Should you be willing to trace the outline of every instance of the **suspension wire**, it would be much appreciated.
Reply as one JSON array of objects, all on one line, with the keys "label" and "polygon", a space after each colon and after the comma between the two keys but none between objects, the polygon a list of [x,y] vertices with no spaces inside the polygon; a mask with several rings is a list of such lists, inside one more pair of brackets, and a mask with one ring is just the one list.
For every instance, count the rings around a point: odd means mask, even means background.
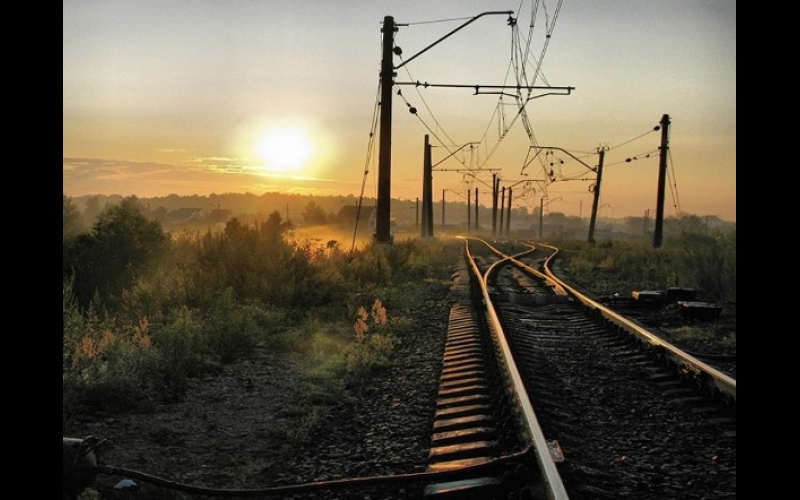
[{"label": "suspension wire", "polygon": [[672,161],[672,157],[671,150],[668,149],[667,153],[669,161],[668,164],[669,168],[667,170],[667,177],[672,179],[670,186],[670,190],[674,201],[673,201],[675,208],[676,212],[676,216],[680,221],[682,212],[678,195],[677,186],[677,181],[675,175],[674,166]]},{"label": "suspension wire", "polygon": [[469,17],[453,18],[436,20],[424,21],[413,22],[407,23],[403,23],[404,26],[412,26],[430,24],[450,22],[468,20],[473,18],[474,16]]},{"label": "suspension wire", "polygon": [[[451,144],[454,144],[455,142],[444,129],[440,123],[424,98],[418,87],[414,88],[425,108],[433,119],[437,129],[442,131],[445,137],[449,140]],[[410,81],[415,81],[409,70],[408,66],[404,66],[405,69]],[[431,134],[444,146],[444,142],[434,133]],[[398,86],[397,91],[398,95],[403,96]],[[429,132],[431,128],[425,125]],[[406,101],[407,106],[411,105]],[[418,118],[422,121],[418,114],[417,114]],[[452,153],[453,152],[448,149],[448,152]],[[401,54],[400,58],[403,60]]]},{"label": "suspension wire", "polygon": [[545,36],[545,42],[542,47],[541,53],[538,60],[534,77],[534,82],[541,71],[541,65],[544,59],[545,53],[549,45],[554,27],[564,0],[559,0],[554,14],[550,22],[547,21],[548,16],[547,12],[546,3],[544,4],[546,33]]},{"label": "suspension wire", "polygon": [[[509,71],[512,67],[514,71],[515,83],[518,87],[516,94],[514,95],[516,107],[520,108],[523,102],[521,86],[528,86],[528,81],[526,69],[525,57],[521,55],[521,46],[519,42],[519,30],[516,24],[512,27],[511,60],[509,66]],[[535,142],[532,128],[525,111],[523,114],[523,125],[528,136],[530,142]],[[527,89],[527,99],[530,99],[532,89]],[[528,46],[525,51],[530,51]]]},{"label": "suspension wire", "polygon": [[[433,128],[427,124],[418,112],[414,113],[417,118],[422,124],[439,143],[443,147],[448,151],[451,155],[455,153],[453,148],[457,146],[456,141],[451,138],[437,118],[420,91],[418,86],[415,86],[415,90],[421,101],[424,107],[430,115],[436,125],[436,130],[440,131],[446,138],[450,142],[445,142]],[[413,106],[406,98],[399,86],[395,86],[397,95],[401,98],[409,109]],[[410,81],[416,81],[407,66],[403,66],[406,72]],[[455,158],[466,168],[472,168],[466,164],[463,159]],[[402,54],[399,56],[402,61]]]},{"label": "suspension wire", "polygon": [[[515,75],[518,86],[526,86],[535,84],[536,79],[541,75],[541,65],[555,25],[563,0],[560,0],[554,16],[549,20],[545,20],[546,28],[545,41],[539,58],[536,62],[536,68],[532,80],[528,81],[527,73],[525,69],[530,53],[530,47],[533,37],[533,31],[538,10],[538,1],[537,7],[531,6],[531,20],[529,24],[529,35],[525,44],[526,48],[521,63],[517,59],[517,53],[522,54],[523,40],[515,23],[512,27],[512,64],[516,70]],[[515,97],[518,107],[518,112],[508,125],[504,127],[504,131],[493,148],[487,154],[486,161],[493,155],[502,141],[518,119],[521,119],[529,139],[530,144],[535,146],[537,142],[527,114],[527,104],[533,99],[529,88],[527,98],[523,98],[520,88]]]},{"label": "suspension wire", "polygon": [[666,171],[667,179],[670,179],[669,186],[675,212],[677,223],[683,239],[684,251],[691,253],[688,247],[686,229],[684,221],[681,215],[681,211],[677,193],[677,186],[673,169],[671,169],[672,165],[671,156],[671,152],[668,149],[669,167]]},{"label": "suspension wire", "polygon": [[373,153],[375,141],[375,134],[378,124],[378,120],[380,105],[380,98],[381,84],[379,78],[374,104],[372,121],[370,130],[366,156],[365,161],[361,190],[357,205],[353,237],[351,244],[350,252],[352,253],[354,249],[358,230],[358,224],[360,217],[364,196],[366,182],[370,170],[370,166],[374,161],[374,157]]},{"label": "suspension wire", "polygon": [[[541,78],[545,85],[549,85],[541,66],[555,26],[555,23],[561,8],[562,0],[559,1],[554,15],[551,21],[548,21],[548,16],[546,7],[546,3],[541,4],[538,0],[531,4],[531,15],[527,39],[522,39],[522,36],[517,29],[517,37],[515,40],[520,54],[523,70],[521,74],[526,84],[535,85],[538,78]],[[531,53],[531,49],[535,26],[538,15],[539,5],[543,5],[545,12],[545,39],[547,41],[543,44],[541,53],[537,62]],[[529,132],[530,144],[534,146],[538,144],[529,121],[526,108],[527,103],[531,100],[531,91],[529,89],[525,103],[519,101],[520,107],[520,111],[523,115],[523,122]],[[527,72],[526,68],[531,57],[533,57],[536,65],[536,67],[532,80],[528,82]],[[546,174],[546,167],[544,160],[540,159],[540,164]],[[524,53],[520,50],[522,46],[526,47]],[[525,170],[523,166],[521,173]]]},{"label": "suspension wire", "polygon": [[[424,128],[428,130],[433,137],[441,144],[449,150],[449,149],[445,142],[439,136],[435,130],[431,128],[419,114],[420,113],[414,113],[414,114],[423,126]],[[412,106],[408,100],[407,100],[399,87],[397,87],[396,93],[403,100],[407,107],[411,108]],[[434,117],[434,121],[440,129],[441,127]]]},{"label": "suspension wire", "polygon": [[[492,147],[487,144],[487,154],[479,166],[479,168],[485,165],[492,156],[506,136],[516,121],[517,116],[508,124],[505,112],[504,94],[501,93],[494,111],[490,118],[481,140],[481,142],[488,141],[488,132],[496,119],[497,131],[497,139]],[[503,82],[504,86],[508,82],[509,76],[513,69],[516,74],[519,69],[515,65],[515,61],[513,45],[513,34],[516,29],[516,24],[512,28],[512,47],[511,56]],[[516,78],[516,84],[519,85],[519,78]],[[514,97],[518,99],[519,90]]]},{"label": "suspension wire", "polygon": [[628,140],[618,144],[612,147],[608,147],[608,150],[614,149],[628,144],[634,141],[642,138],[661,129],[658,125],[643,133]]},{"label": "suspension wire", "polygon": [[[520,87],[516,95],[516,102],[522,113],[522,122],[529,139],[529,144],[536,144],[535,136],[528,116],[523,104],[522,91]],[[528,85],[525,59],[522,59],[521,70],[515,71],[516,82],[518,86],[524,85]],[[525,103],[531,99],[532,90],[528,88]],[[534,85],[536,81],[536,73],[530,83],[530,85]],[[515,26],[515,30],[518,34],[520,32]],[[529,51],[529,43],[525,51]],[[517,43],[517,47],[519,48],[521,44]],[[512,50],[514,44],[512,42]],[[518,51],[514,50],[515,54]]]}]

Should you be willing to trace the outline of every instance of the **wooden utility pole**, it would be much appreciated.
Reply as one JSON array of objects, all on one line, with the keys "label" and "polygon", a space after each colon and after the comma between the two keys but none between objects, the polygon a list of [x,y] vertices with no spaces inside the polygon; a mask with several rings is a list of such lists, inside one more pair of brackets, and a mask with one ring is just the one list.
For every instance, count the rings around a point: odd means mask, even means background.
[{"label": "wooden utility pole", "polygon": [[600,194],[605,150],[601,148],[599,151],[599,160],[595,185],[594,188],[594,194],[589,228],[588,243],[593,245],[595,241],[594,235]]},{"label": "wooden utility pole", "polygon": [[470,234],[471,222],[471,193],[468,187],[467,192],[467,234]]},{"label": "wooden utility pole", "polygon": [[504,234],[504,216],[505,196],[505,192],[506,188],[504,186],[501,190],[500,202],[499,207],[499,236],[502,238]]},{"label": "wooden utility pole", "polygon": [[442,194],[442,220],[441,224],[442,228],[442,231],[444,231],[445,221],[445,194],[446,190],[443,189]]},{"label": "wooden utility pole", "polygon": [[498,192],[499,180],[496,174],[492,174],[492,236],[496,238],[497,224],[497,214]]},{"label": "wooden utility pole", "polygon": [[385,16],[382,30],[383,36],[382,59],[380,77],[381,87],[380,118],[378,191],[376,213],[376,232],[374,236],[376,241],[383,244],[391,244],[392,240],[390,229],[391,179],[392,97],[393,80],[395,75],[393,65],[393,54],[394,34],[397,30],[392,16]]},{"label": "wooden utility pole", "polygon": [[432,189],[432,170],[431,147],[428,133],[424,137],[424,150],[423,181],[423,217],[421,235],[422,238],[433,237],[433,212]]},{"label": "wooden utility pole", "polygon": [[539,239],[541,240],[543,236],[543,211],[544,205],[543,203],[544,197],[543,195],[540,199],[539,221]]},{"label": "wooden utility pole", "polygon": [[659,248],[662,246],[663,238],[663,230],[664,208],[668,143],[668,130],[670,123],[669,114],[664,114],[660,122],[661,128],[661,144],[659,148],[660,152],[657,200],[654,235],[653,238],[653,248]]},{"label": "wooden utility pole", "polygon": [[474,226],[476,231],[476,233],[479,228],[478,207],[478,194],[479,192],[477,186],[475,189],[475,204],[474,208],[475,212],[475,219]]},{"label": "wooden utility pole", "polygon": [[506,232],[505,230],[506,237],[510,237],[510,220],[511,216],[512,194],[512,189],[510,186],[508,189],[508,205],[506,221]]}]

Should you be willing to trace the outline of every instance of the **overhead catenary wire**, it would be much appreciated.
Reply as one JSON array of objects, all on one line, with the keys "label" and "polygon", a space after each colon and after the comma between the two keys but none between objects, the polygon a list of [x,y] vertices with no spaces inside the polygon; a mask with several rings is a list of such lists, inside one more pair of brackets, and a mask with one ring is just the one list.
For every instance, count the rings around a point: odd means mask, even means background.
[{"label": "overhead catenary wire", "polygon": [[[455,142],[444,129],[444,128],[436,117],[422,94],[417,85],[416,92],[426,110],[433,119],[434,123],[436,124],[437,130],[441,130],[444,135],[451,144],[454,144]],[[417,111],[414,114],[437,141],[443,145],[446,143],[441,139],[421,117]],[[397,94],[401,96],[408,107],[411,109],[411,104],[406,100],[398,86],[397,90]],[[406,73],[412,82],[414,79],[410,72],[409,66],[404,66]],[[402,55],[398,56],[403,60],[402,59]]]},{"label": "overhead catenary wire", "polygon": [[[486,88],[491,87],[500,88],[499,98],[479,143],[486,144],[488,153],[482,158],[478,157],[474,166],[474,171],[481,171],[506,137],[517,121],[521,120],[530,141],[535,144],[536,140],[526,110],[526,103],[531,100],[531,89],[527,89],[527,95],[523,95],[523,89],[519,87],[530,82],[526,68],[531,52],[530,47],[521,48],[520,41],[524,38],[518,35],[517,20],[509,16],[509,24],[512,29],[511,59],[508,66],[503,86],[482,86]],[[442,124],[420,92],[419,85],[427,88],[432,85],[417,82],[417,92],[425,109],[436,125],[435,130],[406,99],[400,91],[397,92],[404,100],[409,108],[438,143],[450,150],[448,144],[457,144],[445,130]],[[503,98],[505,93],[502,89],[512,77],[517,87],[514,95],[516,112],[512,119],[507,119],[505,111],[506,104]],[[546,40],[550,39],[557,15],[551,18],[544,8],[545,14],[549,16],[546,22]],[[498,133],[494,144],[489,144],[489,133],[492,123],[498,124]],[[542,49],[542,56],[536,61],[533,82],[541,72],[541,64],[546,48],[546,43]],[[532,31],[536,24],[532,18],[529,24],[531,33],[527,40],[533,41]],[[531,15],[536,17],[540,3],[536,1],[536,7],[531,9]],[[397,67],[404,67],[414,83],[407,64],[407,60]],[[452,19],[425,22],[427,23],[460,20]],[[422,24],[422,22],[401,24],[404,26]],[[480,92],[481,86],[475,85],[476,94]],[[560,0],[556,12],[560,9]]]},{"label": "overhead catenary wire", "polygon": [[[487,161],[497,150],[502,142],[517,120],[521,119],[531,145],[536,145],[537,141],[527,113],[527,104],[536,97],[532,95],[532,89],[527,89],[527,95],[522,96],[522,88],[535,86],[536,81],[542,73],[541,66],[555,26],[555,22],[562,3],[560,0],[553,19],[547,19],[548,15],[545,7],[545,38],[539,58],[534,61],[535,69],[532,78],[528,78],[527,69],[531,52],[530,48],[533,42],[533,37],[538,11],[539,1],[532,4],[528,38],[523,38],[519,32],[518,23],[512,23],[512,56],[508,66],[513,69],[517,90],[515,97],[517,108],[516,114],[507,125],[504,125],[496,143],[489,151],[486,158]],[[502,93],[498,100],[501,106],[503,97]],[[522,3],[520,1],[520,11]]]},{"label": "overhead catenary wire", "polygon": [[[435,108],[420,87],[474,87],[476,94],[498,94],[497,100],[477,147],[469,147],[473,154],[468,163],[463,154],[457,159],[464,168],[476,173],[484,171],[509,135],[518,125],[523,128],[532,147],[539,147],[534,125],[531,121],[529,110],[530,101],[549,94],[536,93],[533,88],[538,80],[547,83],[543,63],[555,30],[563,1],[549,2],[534,0],[530,7],[528,29],[524,30],[525,24],[509,15],[508,24],[511,28],[511,50],[502,85],[481,85],[435,84],[423,83],[413,78],[410,64],[419,54],[404,60],[401,51],[394,52],[403,61],[396,68],[404,68],[411,81],[394,83],[397,94],[431,136],[435,144],[441,146],[451,153],[464,141],[457,140],[447,128],[447,122],[437,115]],[[519,174],[531,175],[524,170],[534,161],[539,161],[540,171],[533,180],[542,181],[537,187],[546,193],[548,184],[559,181],[591,181],[584,168],[576,172],[569,169],[567,164],[548,165],[540,155],[529,162],[527,155]],[[619,162],[609,162],[606,155],[605,167],[651,158],[657,150],[653,149],[627,157]],[[656,127],[613,146],[603,147],[606,152],[615,151],[647,136],[660,128]],[[407,26],[469,20],[476,17],[459,17],[401,24],[397,26]],[[400,85],[414,85],[416,94],[414,106],[400,89]],[[518,13],[522,11],[525,0],[520,0]],[[509,114],[508,106],[515,106],[514,114]],[[471,186],[474,176],[466,182]],[[428,50],[434,43],[423,49]],[[541,47],[536,48],[541,39]]]},{"label": "overhead catenary wire", "polygon": [[648,135],[660,130],[660,126],[656,125],[651,129],[632,138],[622,142],[614,146],[608,147],[607,150],[612,150],[628,144],[635,141],[640,139]]}]

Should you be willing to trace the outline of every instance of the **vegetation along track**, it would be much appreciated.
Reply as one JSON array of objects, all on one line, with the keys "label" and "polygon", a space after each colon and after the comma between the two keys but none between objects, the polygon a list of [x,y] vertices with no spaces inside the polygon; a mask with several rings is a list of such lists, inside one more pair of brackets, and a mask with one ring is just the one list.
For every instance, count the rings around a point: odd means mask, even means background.
[{"label": "vegetation along track", "polygon": [[484,276],[504,335],[545,439],[564,457],[557,469],[569,499],[669,498],[696,499],[736,498],[736,447],[735,380],[726,373],[687,354],[647,330],[636,320],[617,316],[614,311],[582,295],[557,278],[549,268],[549,259],[557,249],[507,243],[502,250],[482,240],[467,240],[467,244]]}]

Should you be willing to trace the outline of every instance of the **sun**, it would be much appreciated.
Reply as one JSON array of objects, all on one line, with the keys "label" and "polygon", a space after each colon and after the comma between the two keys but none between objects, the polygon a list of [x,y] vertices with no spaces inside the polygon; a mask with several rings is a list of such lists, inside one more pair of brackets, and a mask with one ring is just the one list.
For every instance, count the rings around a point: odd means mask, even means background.
[{"label": "sun", "polygon": [[297,127],[270,128],[261,134],[256,147],[259,158],[265,162],[265,169],[275,172],[297,172],[302,170],[306,167],[313,156],[315,151],[314,145],[304,129]]}]

